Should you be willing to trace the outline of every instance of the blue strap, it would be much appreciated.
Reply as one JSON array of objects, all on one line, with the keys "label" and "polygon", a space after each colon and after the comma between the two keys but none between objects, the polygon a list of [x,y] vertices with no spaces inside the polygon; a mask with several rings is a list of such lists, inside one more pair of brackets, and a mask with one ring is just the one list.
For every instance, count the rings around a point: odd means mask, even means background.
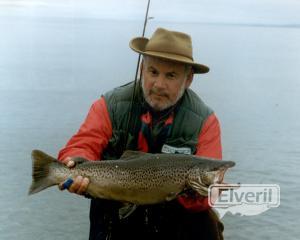
[{"label": "blue strap", "polygon": [[69,178],[63,183],[62,188],[62,190],[69,189],[69,188],[73,183],[74,182],[73,179]]}]

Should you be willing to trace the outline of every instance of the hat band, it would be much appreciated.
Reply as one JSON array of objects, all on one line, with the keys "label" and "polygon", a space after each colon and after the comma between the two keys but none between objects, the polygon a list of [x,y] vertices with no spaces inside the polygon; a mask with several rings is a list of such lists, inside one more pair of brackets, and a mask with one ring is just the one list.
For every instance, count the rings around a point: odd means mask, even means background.
[{"label": "hat band", "polygon": [[176,54],[172,53],[163,52],[153,51],[149,51],[147,50],[142,53],[145,55],[147,55],[155,57],[168,58],[166,59],[182,62],[187,63],[194,64],[194,62],[192,58],[181,55]]}]

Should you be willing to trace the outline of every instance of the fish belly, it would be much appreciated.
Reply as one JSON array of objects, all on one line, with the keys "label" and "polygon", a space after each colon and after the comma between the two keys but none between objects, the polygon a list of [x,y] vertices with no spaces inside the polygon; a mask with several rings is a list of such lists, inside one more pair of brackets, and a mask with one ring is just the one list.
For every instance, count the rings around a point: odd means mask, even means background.
[{"label": "fish belly", "polygon": [[184,185],[179,185],[165,184],[161,186],[149,187],[150,186],[144,187],[131,185],[128,185],[125,187],[121,185],[111,184],[104,186],[103,184],[99,184],[91,182],[88,187],[87,192],[92,196],[96,198],[100,198],[114,200],[122,202],[127,202],[140,205],[161,203],[162,202],[169,201],[175,198],[178,194],[184,190]]}]

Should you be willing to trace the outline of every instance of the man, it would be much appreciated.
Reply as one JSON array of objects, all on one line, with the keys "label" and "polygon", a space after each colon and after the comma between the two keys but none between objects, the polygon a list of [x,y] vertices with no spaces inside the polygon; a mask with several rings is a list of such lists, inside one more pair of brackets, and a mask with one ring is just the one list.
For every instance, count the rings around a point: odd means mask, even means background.
[{"label": "man", "polygon": [[[157,153],[180,153],[191,154],[218,159],[222,159],[219,122],[213,111],[188,87],[192,84],[194,74],[205,73],[210,70],[207,66],[194,62],[192,54],[192,44],[190,36],[184,33],[158,28],[150,39],[137,37],[131,40],[130,47],[135,51],[143,55],[143,61],[141,65],[142,78],[138,83],[134,91],[134,84],[130,83],[108,92],[93,104],[84,122],[77,133],[73,136],[59,154],[59,159],[70,167],[75,166],[72,157],[80,156],[92,161],[110,159],[118,159],[126,149]],[[140,206],[130,215],[124,219],[119,219],[118,214],[120,203],[101,199],[92,199],[90,213],[90,240],[109,239],[202,239],[222,239],[223,226],[207,204],[207,199],[191,193],[187,193],[170,202],[148,206]],[[77,176],[69,189],[70,192],[84,195],[90,179]]]}]

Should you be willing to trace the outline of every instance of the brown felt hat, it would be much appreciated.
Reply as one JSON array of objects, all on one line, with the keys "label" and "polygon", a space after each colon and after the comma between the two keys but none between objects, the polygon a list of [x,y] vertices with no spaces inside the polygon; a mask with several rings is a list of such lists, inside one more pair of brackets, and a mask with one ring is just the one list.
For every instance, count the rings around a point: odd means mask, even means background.
[{"label": "brown felt hat", "polygon": [[132,39],[129,44],[132,50],[133,50],[144,55],[156,57],[178,62],[184,63],[192,66],[194,70],[194,73],[206,73],[210,70],[207,66],[194,62],[193,58],[191,37],[185,33],[167,30],[162,28],[158,28],[153,34],[150,39],[142,37],[137,37]]}]

